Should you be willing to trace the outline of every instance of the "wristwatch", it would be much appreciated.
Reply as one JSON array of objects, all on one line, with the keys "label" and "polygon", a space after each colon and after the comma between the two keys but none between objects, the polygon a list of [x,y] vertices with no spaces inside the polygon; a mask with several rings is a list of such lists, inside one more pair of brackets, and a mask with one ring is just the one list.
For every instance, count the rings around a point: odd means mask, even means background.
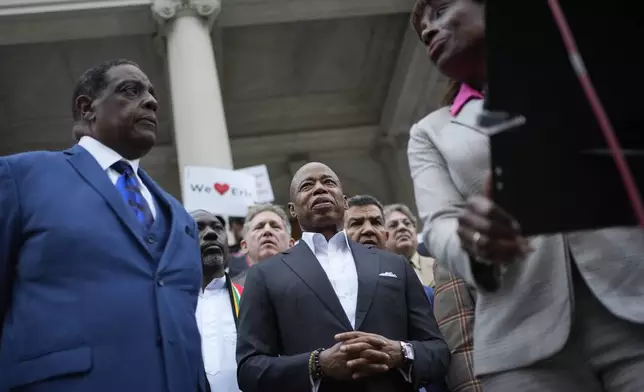
[{"label": "wristwatch", "polygon": [[412,364],[413,363],[415,358],[414,356],[414,352],[413,347],[410,343],[401,341],[401,343],[400,341],[403,356],[403,360],[404,366],[408,366]]}]

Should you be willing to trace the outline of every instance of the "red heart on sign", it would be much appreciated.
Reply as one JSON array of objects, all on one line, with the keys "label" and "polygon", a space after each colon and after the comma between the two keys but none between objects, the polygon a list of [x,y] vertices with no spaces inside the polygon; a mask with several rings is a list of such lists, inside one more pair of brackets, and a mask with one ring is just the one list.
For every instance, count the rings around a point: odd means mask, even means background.
[{"label": "red heart on sign", "polygon": [[227,184],[223,183],[216,183],[214,184],[214,188],[220,195],[224,195],[230,188],[231,187]]}]

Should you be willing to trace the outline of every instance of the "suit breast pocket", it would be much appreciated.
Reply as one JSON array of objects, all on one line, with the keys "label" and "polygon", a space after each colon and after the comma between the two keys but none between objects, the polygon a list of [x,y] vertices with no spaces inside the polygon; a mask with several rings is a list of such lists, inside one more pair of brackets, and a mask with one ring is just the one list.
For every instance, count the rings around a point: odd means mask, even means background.
[{"label": "suit breast pocket", "polygon": [[378,286],[379,288],[382,287],[382,290],[388,293],[393,293],[395,292],[400,293],[404,292],[404,285],[402,281],[398,278],[384,277],[379,277]]},{"label": "suit breast pocket", "polygon": [[380,277],[378,283],[376,300],[381,304],[384,305],[387,310],[387,314],[391,315],[406,312],[406,300],[404,283],[401,279],[386,277]]},{"label": "suit breast pocket", "polygon": [[405,286],[403,281],[397,278],[380,277],[378,281],[378,287],[377,292],[387,297],[391,301],[396,303],[405,298]]}]

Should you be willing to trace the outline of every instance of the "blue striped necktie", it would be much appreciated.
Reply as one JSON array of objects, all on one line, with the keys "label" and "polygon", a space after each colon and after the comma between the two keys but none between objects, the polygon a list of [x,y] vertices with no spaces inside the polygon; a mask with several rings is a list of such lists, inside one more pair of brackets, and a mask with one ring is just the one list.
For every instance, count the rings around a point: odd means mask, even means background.
[{"label": "blue striped necktie", "polygon": [[138,181],[129,163],[120,160],[111,166],[120,176],[117,181],[116,186],[125,202],[131,209],[134,213],[137,219],[146,230],[150,228],[154,220],[150,207],[141,192]]}]

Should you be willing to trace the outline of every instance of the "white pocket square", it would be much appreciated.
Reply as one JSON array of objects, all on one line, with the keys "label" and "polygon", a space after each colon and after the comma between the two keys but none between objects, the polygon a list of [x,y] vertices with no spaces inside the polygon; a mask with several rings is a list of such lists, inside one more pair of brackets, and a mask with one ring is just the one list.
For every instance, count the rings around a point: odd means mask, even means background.
[{"label": "white pocket square", "polygon": [[379,276],[384,277],[397,278],[397,275],[391,272],[383,272],[385,273],[380,273]]}]

